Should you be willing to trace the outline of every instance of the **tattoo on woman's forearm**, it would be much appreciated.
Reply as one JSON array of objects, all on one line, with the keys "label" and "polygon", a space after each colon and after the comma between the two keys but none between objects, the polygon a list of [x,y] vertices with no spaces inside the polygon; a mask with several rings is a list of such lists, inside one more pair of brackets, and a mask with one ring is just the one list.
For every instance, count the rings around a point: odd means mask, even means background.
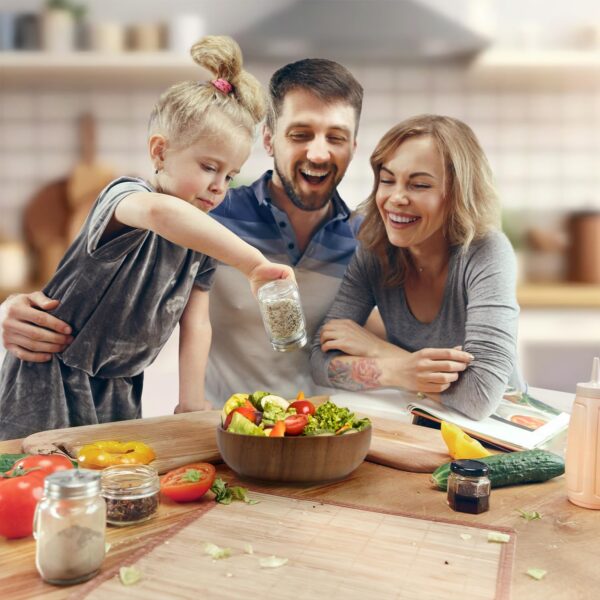
[{"label": "tattoo on woman's forearm", "polygon": [[329,363],[328,374],[330,382],[337,387],[341,387],[353,391],[359,391],[373,389],[380,387],[380,382],[381,370],[374,359],[366,358],[356,358],[351,361],[343,360],[336,358]]}]

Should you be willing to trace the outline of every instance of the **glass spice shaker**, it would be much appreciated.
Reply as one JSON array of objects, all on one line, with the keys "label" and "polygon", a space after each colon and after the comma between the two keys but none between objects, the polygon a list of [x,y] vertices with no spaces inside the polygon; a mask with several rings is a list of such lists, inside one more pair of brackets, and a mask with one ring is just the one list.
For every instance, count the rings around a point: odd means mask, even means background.
[{"label": "glass spice shaker", "polygon": [[488,511],[491,486],[490,478],[488,478],[489,468],[485,463],[475,460],[458,460],[451,463],[451,472],[448,479],[447,494],[448,504],[454,511],[477,514]]},{"label": "glass spice shaker", "polygon": [[282,352],[303,348],[307,341],[305,320],[296,283],[290,280],[276,280],[266,284],[259,288],[257,296],[264,325],[272,346],[276,350]]},{"label": "glass spice shaker", "polygon": [[106,507],[104,499],[100,495],[100,473],[85,469],[74,469],[56,472],[47,476],[44,482],[44,494],[36,509],[34,520],[34,536],[36,540],[36,567],[43,579],[51,584],[66,585],[75,584],[90,579],[98,572],[105,556]]},{"label": "glass spice shaker", "polygon": [[159,501],[160,481],[156,469],[147,465],[117,465],[103,469],[102,474],[102,493],[107,503],[107,522],[113,525],[124,526],[142,522],[152,517],[158,511]]}]

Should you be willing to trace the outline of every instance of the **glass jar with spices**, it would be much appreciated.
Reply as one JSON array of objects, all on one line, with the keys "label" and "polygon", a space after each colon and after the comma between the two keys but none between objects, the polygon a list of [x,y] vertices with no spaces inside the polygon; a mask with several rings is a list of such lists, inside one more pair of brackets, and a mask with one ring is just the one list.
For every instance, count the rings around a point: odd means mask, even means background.
[{"label": "glass jar with spices", "polygon": [[44,494],[36,509],[34,520],[34,536],[36,540],[36,567],[43,579],[51,584],[66,585],[78,583],[91,578],[99,571],[105,555],[106,504],[100,494],[100,473],[83,469],[75,469],[56,472],[47,476],[44,482]]},{"label": "glass jar with spices", "polygon": [[157,471],[152,467],[145,465],[116,465],[102,470],[102,493],[107,503],[107,522],[113,525],[121,526],[135,524],[151,518],[158,511],[160,483]]},{"label": "glass jar with spices", "polygon": [[302,348],[307,342],[306,326],[297,285],[292,280],[276,280],[266,284],[259,288],[257,296],[264,325],[272,346],[275,350],[283,352]]},{"label": "glass jar with spices", "polygon": [[448,479],[447,496],[449,505],[454,511],[475,514],[483,513],[489,509],[489,503],[491,484],[488,477],[489,467],[484,462],[473,460],[458,460],[451,463],[451,472]]}]

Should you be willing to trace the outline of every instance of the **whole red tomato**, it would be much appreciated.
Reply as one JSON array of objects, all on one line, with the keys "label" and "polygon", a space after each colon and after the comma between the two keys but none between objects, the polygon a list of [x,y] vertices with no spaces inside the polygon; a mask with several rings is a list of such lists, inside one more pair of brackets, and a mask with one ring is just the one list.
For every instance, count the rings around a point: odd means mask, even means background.
[{"label": "whole red tomato", "polygon": [[307,414],[314,415],[316,410],[314,404],[307,400],[296,400],[290,404],[289,408],[294,408],[297,414]]},{"label": "whole red tomato", "polygon": [[226,430],[229,426],[233,417],[233,414],[237,412],[249,420],[254,424],[256,420],[257,411],[252,407],[243,406],[237,408],[233,410],[228,414],[224,423],[223,428]]},{"label": "whole red tomato", "polygon": [[74,468],[72,462],[67,456],[60,454],[52,454],[50,455],[34,455],[23,458],[18,461],[13,465],[12,472],[14,473],[16,469],[25,469],[23,470],[34,469],[40,470],[47,475],[59,471],[66,470]]},{"label": "whole red tomato", "polygon": [[9,538],[19,538],[28,536],[32,534],[34,513],[38,502],[42,497],[44,481],[46,474],[40,470],[33,470],[24,475],[10,477],[0,480],[0,535]]},{"label": "whole red tomato", "polygon": [[285,422],[285,434],[288,435],[293,436],[301,434],[304,429],[308,423],[308,416],[304,414],[297,414],[286,417]]},{"label": "whole red tomato", "polygon": [[187,502],[199,499],[209,490],[213,483],[216,475],[215,467],[211,464],[207,463],[194,463],[173,470],[164,475],[161,481],[161,492],[169,498],[177,502]]}]

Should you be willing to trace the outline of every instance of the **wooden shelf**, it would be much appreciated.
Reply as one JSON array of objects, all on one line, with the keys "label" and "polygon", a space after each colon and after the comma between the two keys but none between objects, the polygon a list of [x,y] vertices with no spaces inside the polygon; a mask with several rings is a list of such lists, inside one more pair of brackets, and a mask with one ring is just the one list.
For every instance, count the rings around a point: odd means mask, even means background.
[{"label": "wooden shelf", "polygon": [[525,86],[556,85],[580,85],[593,87],[597,86],[597,77],[600,73],[600,50],[526,50],[492,49],[479,55],[470,66],[469,74],[476,82],[505,85]]},{"label": "wooden shelf", "polygon": [[600,285],[568,283],[531,284],[521,284],[517,291],[517,298],[521,308],[600,308]]},{"label": "wooden shelf", "polygon": [[168,84],[187,79],[202,79],[203,69],[194,63],[190,57],[165,51],[161,52],[128,52],[111,54],[83,51],[60,54],[40,52],[0,52],[0,83],[21,86],[25,85],[35,87],[42,84],[46,87],[53,84],[60,86],[70,84],[78,86],[101,83],[111,85],[141,85]]}]

